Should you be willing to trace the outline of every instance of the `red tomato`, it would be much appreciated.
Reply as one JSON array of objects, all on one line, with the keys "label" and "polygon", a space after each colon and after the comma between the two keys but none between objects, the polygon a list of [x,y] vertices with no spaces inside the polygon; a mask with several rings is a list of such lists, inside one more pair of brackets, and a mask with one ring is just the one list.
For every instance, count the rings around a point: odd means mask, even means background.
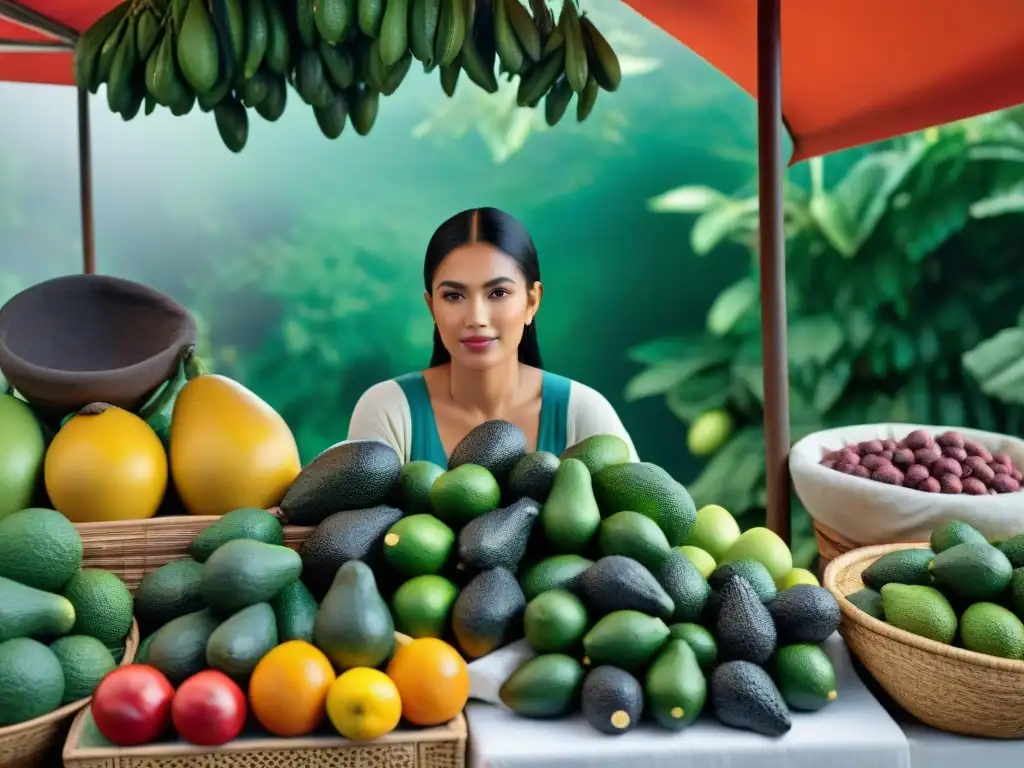
[{"label": "red tomato", "polygon": [[91,703],[91,713],[97,728],[106,739],[118,746],[136,746],[150,743],[160,738],[169,724],[171,703],[175,691],[165,676],[154,667],[140,664],[131,664],[114,670],[107,674],[96,688]]},{"label": "red tomato", "polygon": [[181,684],[174,696],[171,709],[173,724],[182,738],[193,744],[205,746],[218,746],[230,741],[239,735],[246,721],[247,711],[246,699],[239,686],[223,673],[215,670],[206,670],[191,677]]}]

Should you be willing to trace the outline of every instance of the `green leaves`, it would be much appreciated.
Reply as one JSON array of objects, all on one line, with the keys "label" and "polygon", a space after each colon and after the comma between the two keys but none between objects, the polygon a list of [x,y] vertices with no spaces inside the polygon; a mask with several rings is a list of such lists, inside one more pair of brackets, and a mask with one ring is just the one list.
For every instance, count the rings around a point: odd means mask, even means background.
[{"label": "green leaves", "polygon": [[1007,403],[1024,404],[1024,327],[1011,327],[1001,331],[962,355],[962,361],[965,371],[976,381],[983,393]]},{"label": "green leaves", "polygon": [[707,328],[709,332],[717,336],[723,336],[732,331],[737,322],[748,312],[757,307],[759,303],[760,290],[758,281],[751,277],[745,277],[734,283],[719,294],[709,310],[707,317]]}]

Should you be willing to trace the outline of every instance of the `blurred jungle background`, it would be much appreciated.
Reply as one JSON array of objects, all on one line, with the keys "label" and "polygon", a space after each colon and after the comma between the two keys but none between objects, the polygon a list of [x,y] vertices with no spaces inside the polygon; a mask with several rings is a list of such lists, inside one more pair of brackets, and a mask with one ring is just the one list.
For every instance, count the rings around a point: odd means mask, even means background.
[{"label": "blurred jungle background", "polygon": [[[234,156],[221,145],[212,116],[196,111],[180,119],[163,112],[125,124],[98,98],[92,99],[96,238],[100,271],[148,283],[178,298],[196,314],[203,330],[203,354],[215,369],[248,384],[288,419],[307,459],[345,435],[351,407],[367,385],[428,363],[431,334],[420,281],[423,250],[436,225],[458,209],[498,205],[526,221],[540,249],[547,296],[538,327],[549,368],[595,386],[615,404],[644,458],[661,464],[690,487],[699,503],[721,503],[749,526],[762,523],[764,496],[758,291],[755,106],[751,98],[693,54],[616,1],[582,2],[621,56],[625,79],[618,93],[600,98],[590,120],[547,129],[540,114],[515,108],[513,91],[489,96],[468,85],[446,100],[435,77],[414,72],[385,104],[371,136],[325,140],[308,110],[293,105],[277,123],[254,123],[246,151]],[[786,189],[793,439],[821,427],[872,421],[915,421],[1022,433],[1024,423],[1024,269],[1024,110],[998,113],[803,164],[790,172]],[[0,241],[0,301],[33,282],[81,269],[75,102],[71,89],[0,84]],[[815,549],[805,513],[794,510],[796,560],[808,563]]]}]

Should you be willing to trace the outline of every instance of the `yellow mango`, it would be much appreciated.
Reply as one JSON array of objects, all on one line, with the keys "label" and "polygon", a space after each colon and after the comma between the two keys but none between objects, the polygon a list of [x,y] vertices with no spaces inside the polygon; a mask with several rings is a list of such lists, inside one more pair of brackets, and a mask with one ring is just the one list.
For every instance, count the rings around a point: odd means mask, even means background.
[{"label": "yellow mango", "polygon": [[191,514],[218,516],[242,507],[270,508],[277,505],[301,470],[301,462],[295,439],[284,419],[268,404],[240,383],[223,376],[210,374],[191,379],[179,393],[173,411],[170,430],[170,466],[173,483],[184,506]]},{"label": "yellow mango", "polygon": [[168,484],[168,463],[164,447],[155,432],[142,419],[126,410],[102,403],[96,403],[83,408],[63,425],[50,444],[44,460],[44,483],[53,506],[74,523],[83,523],[145,519],[154,516],[161,505]]}]

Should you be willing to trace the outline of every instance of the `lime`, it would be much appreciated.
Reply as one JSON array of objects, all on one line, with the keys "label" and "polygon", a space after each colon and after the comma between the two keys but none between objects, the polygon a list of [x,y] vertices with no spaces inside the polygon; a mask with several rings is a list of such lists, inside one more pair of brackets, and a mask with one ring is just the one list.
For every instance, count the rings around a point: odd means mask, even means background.
[{"label": "lime", "polygon": [[398,572],[406,576],[416,576],[439,572],[446,563],[451,553],[455,540],[455,535],[451,528],[437,518],[427,514],[416,514],[402,518],[389,529],[384,538],[384,556],[389,565]]},{"label": "lime", "polygon": [[783,540],[770,529],[763,527],[755,527],[743,532],[728,549],[723,557],[718,559],[719,563],[748,559],[757,561],[764,565],[774,580],[779,580],[785,577],[793,567],[791,552]]},{"label": "lime", "polygon": [[716,409],[703,413],[691,424],[687,437],[688,450],[695,456],[700,457],[709,456],[719,449],[729,438],[733,434],[734,424],[732,417],[726,410]]},{"label": "lime", "polygon": [[739,526],[729,512],[721,506],[712,504],[700,508],[696,513],[696,522],[693,530],[686,542],[687,545],[699,548],[708,553],[716,562],[720,562],[727,549],[740,537],[741,532]]},{"label": "lime", "polygon": [[716,563],[713,557],[706,551],[698,547],[689,545],[686,545],[676,548],[681,552],[692,562],[706,579],[716,569]]},{"label": "lime", "polygon": [[793,568],[781,579],[776,580],[776,585],[779,591],[784,590],[796,585],[803,584],[821,586],[815,575],[807,569],[799,568]]},{"label": "lime", "polygon": [[424,575],[410,579],[398,588],[392,598],[392,611],[396,630],[414,638],[429,637],[440,638],[444,636],[451,610],[458,595],[458,590],[452,582],[443,577],[435,575]]}]

